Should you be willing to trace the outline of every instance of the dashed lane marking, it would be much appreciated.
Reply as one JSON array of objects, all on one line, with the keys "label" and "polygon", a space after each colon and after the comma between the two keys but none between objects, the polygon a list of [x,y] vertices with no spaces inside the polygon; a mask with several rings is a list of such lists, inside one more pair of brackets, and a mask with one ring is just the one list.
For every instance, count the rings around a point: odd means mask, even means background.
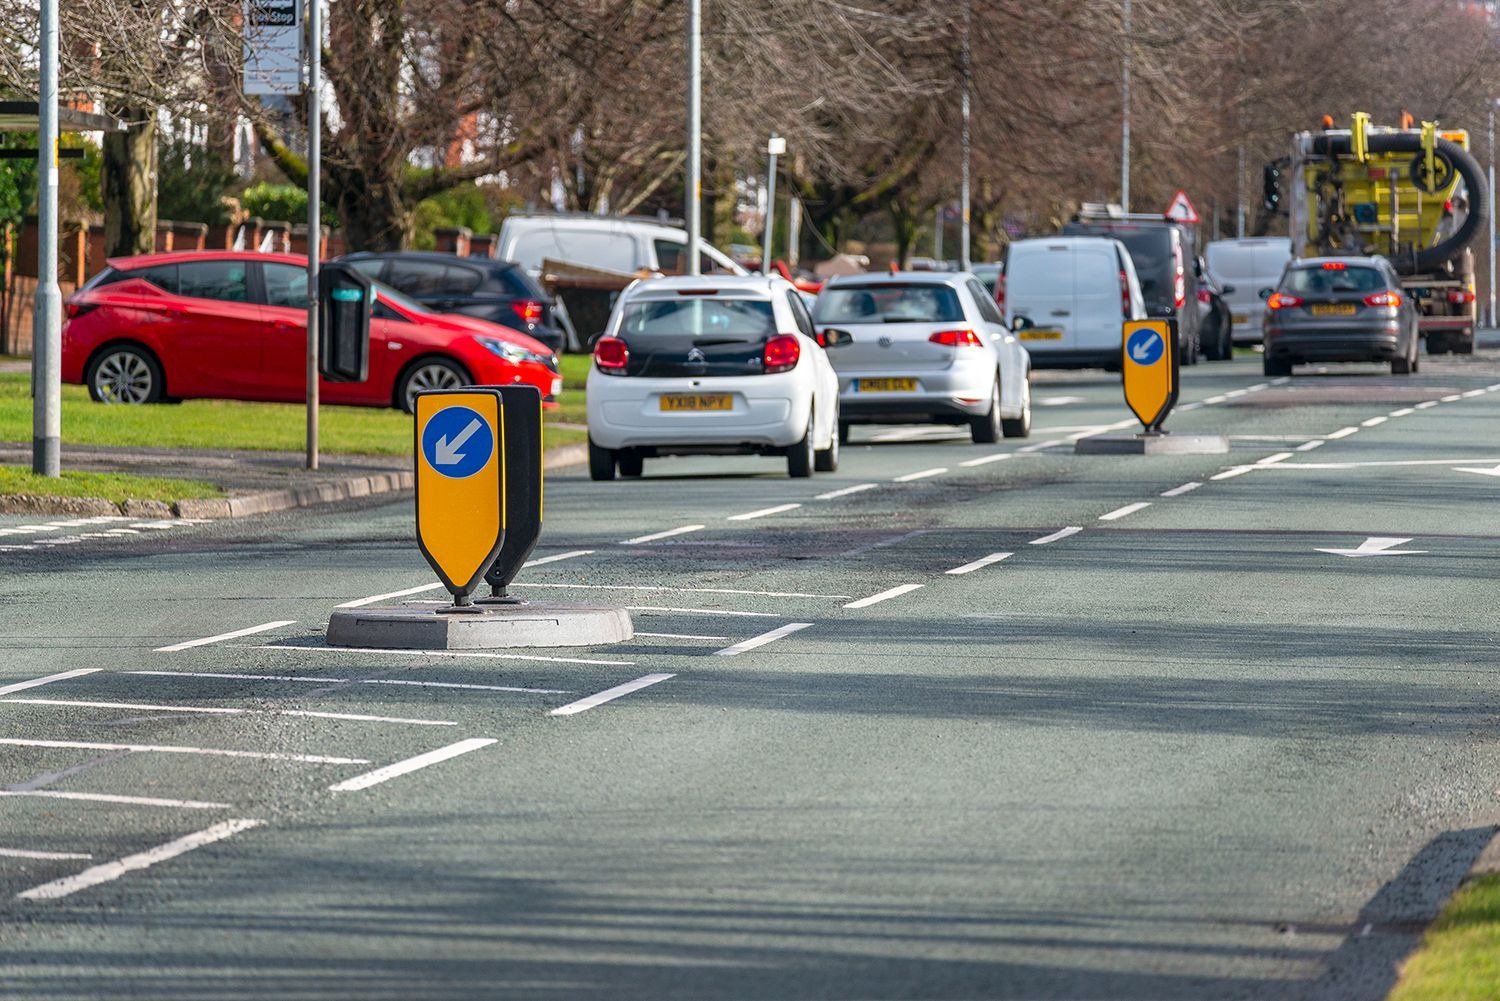
[{"label": "dashed lane marking", "polygon": [[719,656],[735,656],[764,646],[782,638],[812,626],[814,623],[790,623],[751,638],[739,642],[714,652]]},{"label": "dashed lane marking", "polygon": [[1200,481],[1192,481],[1161,493],[1160,496],[1164,498],[1170,498],[1180,496],[1197,489],[1204,484]]},{"label": "dashed lane marking", "polygon": [[154,652],[176,652],[214,644],[233,639],[270,631],[294,624],[296,620],[279,620],[203,638],[156,648]]},{"label": "dashed lane marking", "polygon": [[229,716],[250,715],[277,715],[349,721],[431,726],[455,726],[457,722],[449,721],[289,709],[255,709],[239,707],[201,707],[132,703],[105,701],[26,698],[3,698],[0,703],[64,708],[68,707]]},{"label": "dashed lane marking", "polygon": [[1384,415],[1379,415],[1365,420],[1360,423],[1360,427],[1368,428],[1375,427],[1388,421],[1390,418]]},{"label": "dashed lane marking", "polygon": [[1314,450],[1326,444],[1325,440],[1319,439],[1306,442],[1296,447],[1293,451],[1300,452],[1306,452]]},{"label": "dashed lane marking", "polygon": [[657,673],[647,675],[603,691],[552,710],[549,715],[560,716],[571,716],[591,709],[645,688],[675,677],[673,673]]},{"label": "dashed lane marking", "polygon": [[753,520],[802,508],[802,503],[786,503],[741,514],[730,516],[725,520],[739,522]]},{"label": "dashed lane marking", "polygon": [[815,500],[830,500],[840,498],[876,488],[880,484],[872,483],[862,483],[817,495]]},{"label": "dashed lane marking", "polygon": [[1067,444],[1067,439],[1056,439],[1025,446],[1017,449],[1015,454],[1028,454],[1042,451],[1049,448],[1056,447]]},{"label": "dashed lane marking", "polygon": [[244,680],[274,682],[299,682],[325,684],[357,684],[420,687],[540,694],[569,694],[568,690],[402,679],[354,678],[343,678],[320,676],[300,676],[207,672],[188,672],[137,670],[124,672],[133,675],[168,677],[186,677],[204,679]]},{"label": "dashed lane marking", "polygon": [[862,609],[903,595],[923,587],[923,584],[909,583],[896,586],[867,597],[846,603],[843,607],[847,609]]},{"label": "dashed lane marking", "polygon": [[1237,477],[1253,471],[1255,467],[1252,465],[1241,465],[1225,470],[1210,477],[1210,481],[1221,481]]},{"label": "dashed lane marking", "polygon": [[1114,521],[1125,517],[1151,506],[1151,502],[1146,502],[1142,501],[1126,505],[1103,515],[1099,516],[1098,520],[1103,521]]},{"label": "dashed lane marking", "polygon": [[7,848],[0,848],[0,857],[8,857],[41,860],[90,860],[93,856],[87,853],[54,852]]},{"label": "dashed lane marking", "polygon": [[93,793],[41,789],[35,790],[0,790],[0,797],[36,797],[89,802],[96,802],[120,805],[131,805],[194,810],[229,809],[231,804],[215,802]]},{"label": "dashed lane marking", "polygon": [[1339,440],[1358,433],[1359,428],[1355,427],[1346,427],[1327,435],[1327,440]]},{"label": "dashed lane marking", "polygon": [[1425,410],[1438,406],[1438,401],[1430,400],[1413,405],[1415,410]]},{"label": "dashed lane marking", "polygon": [[362,607],[388,600],[400,598],[444,588],[443,583],[431,583],[371,596],[342,603],[335,607],[342,608],[353,608]]},{"label": "dashed lane marking", "polygon": [[635,631],[634,638],[653,638],[676,639],[710,642],[719,642],[726,641],[731,637],[688,634],[662,633]]},{"label": "dashed lane marking", "polygon": [[1068,526],[1049,535],[1037,539],[1031,540],[1029,544],[1034,545],[1046,545],[1069,537],[1083,531],[1082,526]]},{"label": "dashed lane marking", "polygon": [[11,684],[0,688],[0,696],[34,688],[60,681],[95,673],[102,669],[96,668],[81,668],[67,671],[31,680]]},{"label": "dashed lane marking", "polygon": [[1293,457],[1294,453],[1289,451],[1272,454],[1257,461],[1254,465],[1261,466],[1275,465]]},{"label": "dashed lane marking", "polygon": [[1014,554],[1010,552],[997,552],[944,572],[949,575],[964,575],[1009,558]]},{"label": "dashed lane marking", "polygon": [[180,754],[243,758],[263,760],[280,760],[319,764],[369,764],[368,759],[321,755],[313,755],[284,752],[253,751],[170,745],[158,745],[10,738],[0,738],[0,745],[68,749],[80,749],[110,751],[121,750],[135,752]]},{"label": "dashed lane marking", "polygon": [[959,463],[959,467],[971,468],[985,465],[991,463],[1007,460],[1013,457],[1011,453],[998,453],[990,455],[982,456],[978,458],[963,461]]},{"label": "dashed lane marking", "polygon": [[689,525],[620,541],[622,545],[637,545],[674,537],[703,530],[707,526],[701,525]]},{"label": "dashed lane marking", "polygon": [[750,612],[733,610],[692,608],[663,606],[626,606],[628,610],[648,612],[698,614],[748,617],[775,618],[779,616],[774,613]]},{"label": "dashed lane marking", "polygon": [[595,550],[577,550],[529,560],[523,564],[523,568],[537,566],[593,554]]},{"label": "dashed lane marking", "polygon": [[1400,418],[1411,414],[1415,412],[1414,408],[1408,407],[1390,412],[1389,417],[1394,418]]},{"label": "dashed lane marking", "polygon": [[78,874],[45,883],[17,895],[19,899],[38,900],[61,898],[87,888],[117,879],[129,872],[141,870],[178,856],[202,846],[226,839],[242,831],[261,825],[264,821],[252,819],[230,819],[143,852],[124,857],[118,860],[89,868]]},{"label": "dashed lane marking", "polygon": [[331,792],[359,791],[407,774],[499,742],[494,738],[470,738],[384,766],[329,786]]},{"label": "dashed lane marking", "polygon": [[911,482],[944,474],[949,471],[947,467],[936,467],[911,473],[893,478],[893,482],[902,483]]}]

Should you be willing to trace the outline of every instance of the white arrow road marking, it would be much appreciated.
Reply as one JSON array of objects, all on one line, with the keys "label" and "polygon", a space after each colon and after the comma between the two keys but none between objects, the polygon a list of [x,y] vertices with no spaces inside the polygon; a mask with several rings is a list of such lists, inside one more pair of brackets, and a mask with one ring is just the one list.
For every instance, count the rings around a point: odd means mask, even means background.
[{"label": "white arrow road marking", "polygon": [[1500,477],[1500,465],[1491,468],[1463,467],[1453,467],[1455,471]]},{"label": "white arrow road marking", "polygon": [[1404,550],[1393,548],[1413,540],[1411,538],[1397,537],[1369,537],[1355,549],[1320,548],[1317,551],[1354,558],[1370,556],[1405,555],[1423,554],[1428,551]]},{"label": "white arrow road marking", "polygon": [[482,427],[482,422],[476,417],[450,442],[446,435],[440,438],[435,445],[435,465],[454,465],[465,459],[465,454],[457,451]]}]

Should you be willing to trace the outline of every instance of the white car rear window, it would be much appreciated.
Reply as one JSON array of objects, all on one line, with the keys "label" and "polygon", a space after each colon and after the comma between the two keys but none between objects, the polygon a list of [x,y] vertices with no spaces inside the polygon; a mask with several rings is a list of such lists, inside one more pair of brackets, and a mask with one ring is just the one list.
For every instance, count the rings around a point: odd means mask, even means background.
[{"label": "white car rear window", "polygon": [[959,322],[965,319],[959,298],[955,290],[945,285],[926,283],[884,283],[847,287],[825,288],[818,298],[815,320],[819,323],[842,323]]}]

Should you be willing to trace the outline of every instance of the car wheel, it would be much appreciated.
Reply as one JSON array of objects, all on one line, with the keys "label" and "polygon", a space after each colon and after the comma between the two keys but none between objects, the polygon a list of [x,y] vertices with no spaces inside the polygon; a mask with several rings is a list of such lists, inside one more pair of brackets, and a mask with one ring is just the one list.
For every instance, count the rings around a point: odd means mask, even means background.
[{"label": "car wheel", "polygon": [[813,474],[815,463],[815,453],[813,431],[814,425],[813,414],[810,410],[805,432],[801,439],[787,450],[788,475],[793,478],[807,478]]},{"label": "car wheel", "polygon": [[815,453],[814,467],[817,472],[836,472],[838,468],[843,425],[838,422],[838,413],[836,408],[834,420],[835,430],[830,436],[830,447]]},{"label": "car wheel", "polygon": [[1275,359],[1268,357],[1263,357],[1263,374],[1267,376],[1289,376],[1292,372],[1292,367],[1291,363],[1283,360]]},{"label": "car wheel", "polygon": [[472,380],[468,373],[456,363],[440,358],[428,358],[416,361],[402,376],[395,395],[399,406],[408,413],[415,413],[415,398],[418,393],[433,390],[455,389],[472,384]]},{"label": "car wheel", "polygon": [[1475,338],[1473,328],[1468,328],[1457,338],[1450,342],[1451,353],[1472,355],[1474,351]]},{"label": "car wheel", "polygon": [[998,372],[992,389],[989,409],[986,414],[969,419],[972,441],[977,444],[985,444],[997,442],[1001,436],[1000,387]]},{"label": "car wheel", "polygon": [[1022,413],[1018,418],[1008,419],[1002,419],[1001,426],[1004,437],[1011,438],[1024,438],[1029,437],[1032,419],[1031,373],[1028,369],[1027,375],[1022,384]]},{"label": "car wheel", "polygon": [[89,363],[86,381],[91,398],[97,402],[112,404],[143,404],[159,402],[164,396],[164,376],[158,360],[144,348],[127,345],[118,345],[104,350]]},{"label": "car wheel", "polygon": [[838,426],[838,438],[841,445],[845,445],[849,444],[852,428],[851,424],[841,422]]},{"label": "car wheel", "polygon": [[616,467],[616,455],[614,451],[600,447],[590,438],[588,442],[588,452],[590,479],[597,481],[614,480]]},{"label": "car wheel", "polygon": [[643,474],[644,459],[638,451],[632,450],[621,450],[618,454],[617,462],[619,474],[623,477],[632,478],[638,478]]}]

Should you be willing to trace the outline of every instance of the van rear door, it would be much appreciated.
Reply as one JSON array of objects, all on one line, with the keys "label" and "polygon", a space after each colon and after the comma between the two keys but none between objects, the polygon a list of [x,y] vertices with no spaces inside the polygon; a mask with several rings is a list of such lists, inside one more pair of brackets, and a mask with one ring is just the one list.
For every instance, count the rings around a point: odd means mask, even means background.
[{"label": "van rear door", "polygon": [[1029,351],[1038,354],[1075,349],[1076,300],[1074,244],[1037,240],[1014,244],[1010,249],[1006,272],[1006,306],[1008,323],[1016,317],[1027,317],[1034,326],[1018,335]]},{"label": "van rear door", "polygon": [[1081,350],[1111,350],[1119,347],[1123,318],[1121,267],[1113,241],[1091,241],[1075,244],[1075,307],[1073,344]]}]

